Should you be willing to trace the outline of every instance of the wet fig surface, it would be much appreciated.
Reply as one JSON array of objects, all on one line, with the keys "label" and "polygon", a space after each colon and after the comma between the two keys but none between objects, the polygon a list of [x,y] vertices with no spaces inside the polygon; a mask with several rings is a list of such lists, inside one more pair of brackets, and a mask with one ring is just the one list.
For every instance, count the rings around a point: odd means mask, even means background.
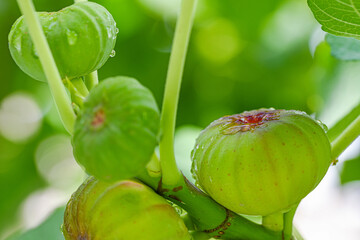
[{"label": "wet fig surface", "polygon": [[286,212],[315,188],[324,176],[331,163],[330,144],[322,124],[302,112],[290,110],[259,109],[221,118],[210,124],[199,136],[192,154],[193,165],[192,172],[197,182],[211,197],[224,206],[235,212],[243,214],[266,216],[278,212]]},{"label": "wet fig surface", "polygon": [[84,102],[84,107],[77,119],[75,125],[75,129],[72,141],[74,151],[74,155],[79,164],[84,167],[87,172],[102,180],[113,181],[125,179],[137,176],[137,174],[144,170],[146,165],[150,160],[158,141],[159,124],[160,120],[159,111],[155,100],[151,92],[134,79],[126,77],[113,77],[101,81],[100,84],[91,90],[89,95]]},{"label": "wet fig surface", "polygon": [[[117,30],[115,21],[110,13],[102,6],[93,2],[79,2],[65,8],[57,12],[39,12],[38,16],[58,68],[63,79],[66,77],[73,78],[86,75],[102,67],[110,56],[115,46]],[[33,78],[42,81],[46,80],[37,52],[31,38],[23,16],[22,15],[14,24],[9,34],[9,46],[10,52],[14,60],[21,69],[27,74]]]},{"label": "wet fig surface", "polygon": [[93,177],[89,177],[72,196],[66,207],[62,229],[66,240],[135,240],[139,239],[164,240],[191,240],[188,231],[181,218],[170,204],[151,189],[143,184],[133,180],[126,180],[113,183],[103,182],[98,180]]}]

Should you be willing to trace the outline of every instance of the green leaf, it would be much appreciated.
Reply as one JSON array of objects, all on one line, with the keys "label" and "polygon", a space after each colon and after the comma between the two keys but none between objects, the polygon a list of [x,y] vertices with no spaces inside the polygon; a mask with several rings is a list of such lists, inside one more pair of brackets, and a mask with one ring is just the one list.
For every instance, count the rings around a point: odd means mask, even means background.
[{"label": "green leaf", "polygon": [[43,239],[60,240],[64,240],[64,238],[60,229],[61,226],[63,222],[63,219],[65,208],[66,207],[62,207],[55,210],[42,224],[37,227],[19,235],[20,234],[17,234],[9,238],[8,240],[38,240]]},{"label": "green leaf", "polygon": [[331,53],[334,57],[338,59],[347,61],[348,60],[360,60],[360,40],[353,38],[336,36],[331,34],[327,34],[326,36],[326,40],[329,45],[330,45],[331,49]]},{"label": "green leaf", "polygon": [[344,184],[355,181],[360,181],[360,156],[356,158],[351,160],[349,160],[344,162],[342,170],[340,174],[341,180],[341,184]]},{"label": "green leaf", "polygon": [[349,37],[360,38],[360,1],[356,0],[308,0],[308,4],[317,20],[322,26],[323,30],[332,34],[340,36]]}]

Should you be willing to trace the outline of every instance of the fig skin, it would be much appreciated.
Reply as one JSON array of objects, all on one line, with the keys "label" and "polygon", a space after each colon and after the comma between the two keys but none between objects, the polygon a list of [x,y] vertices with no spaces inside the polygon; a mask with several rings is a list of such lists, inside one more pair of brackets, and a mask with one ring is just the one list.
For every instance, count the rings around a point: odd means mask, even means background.
[{"label": "fig skin", "polygon": [[[74,78],[84,76],[102,67],[110,56],[114,48],[116,41],[116,23],[110,13],[102,6],[93,2],[79,2],[65,8],[57,12],[39,12],[38,16],[62,79],[67,78],[71,79]],[[10,53],[18,66],[28,75],[37,80],[46,82],[46,78],[27,27],[22,15],[13,25],[8,37]]]},{"label": "fig skin", "polygon": [[191,239],[184,223],[171,205],[164,199],[158,195],[151,189],[145,185],[133,180],[125,180],[114,183],[110,183],[97,180],[93,177],[89,177],[72,196],[66,207],[62,229],[64,236],[66,240],[134,240],[141,239],[164,240],[189,240]]},{"label": "fig skin", "polygon": [[120,76],[106,79],[92,89],[89,95],[84,102],[84,106],[76,121],[72,141],[75,159],[87,172],[101,180],[110,181],[115,181],[122,180],[134,177],[144,170],[154,152],[155,147],[158,143],[158,137],[160,121],[160,114],[155,100],[151,92],[136,80],[131,78]]},{"label": "fig skin", "polygon": [[261,109],[230,116],[226,116],[215,121],[202,131],[196,142],[192,155],[192,172],[198,184],[215,200],[222,205],[235,212],[241,214],[266,216],[278,212],[286,212],[297,204],[316,187],[324,176],[331,163],[331,146],[323,126],[305,113],[291,110]]}]

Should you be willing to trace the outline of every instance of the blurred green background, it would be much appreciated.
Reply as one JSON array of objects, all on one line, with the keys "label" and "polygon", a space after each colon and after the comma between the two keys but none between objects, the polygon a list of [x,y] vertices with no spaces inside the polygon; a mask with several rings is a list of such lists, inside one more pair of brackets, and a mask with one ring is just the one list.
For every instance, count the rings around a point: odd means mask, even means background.
[{"label": "blurred green background", "polygon": [[[200,0],[188,54],[181,93],[177,124],[181,129],[181,141],[186,144],[186,138],[195,138],[198,131],[221,116],[264,107],[302,110],[315,115],[330,126],[360,100],[358,77],[360,73],[360,65],[356,62],[340,62],[331,57],[329,47],[324,42],[316,49],[317,44],[322,41],[323,34],[308,8],[305,0],[263,0],[253,1],[231,0]],[[42,207],[54,208],[64,203],[81,182],[84,175],[72,158],[70,140],[60,123],[46,84],[33,80],[22,72],[13,61],[8,50],[7,36],[13,22],[21,15],[15,0],[0,0],[0,67],[1,71],[0,108],[0,239],[17,230],[31,228],[38,224],[46,214]],[[119,31],[116,47],[116,53],[99,72],[100,79],[117,75],[125,75],[135,77],[152,90],[159,105],[161,104],[170,50],[179,4],[179,0],[98,0],[97,2],[108,8],[115,18]],[[38,11],[56,11],[73,3],[69,0],[33,0]],[[190,159],[186,149],[178,153],[183,159]]]}]

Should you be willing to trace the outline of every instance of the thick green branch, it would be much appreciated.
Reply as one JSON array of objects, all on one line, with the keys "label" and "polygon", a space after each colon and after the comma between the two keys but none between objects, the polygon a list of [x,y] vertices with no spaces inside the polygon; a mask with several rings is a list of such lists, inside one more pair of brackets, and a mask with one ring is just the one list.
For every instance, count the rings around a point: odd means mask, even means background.
[{"label": "thick green branch", "polygon": [[332,148],[332,158],[335,159],[340,156],[341,153],[357,138],[360,134],[360,116],[358,116],[351,124],[347,126],[343,132],[333,141],[331,142]]},{"label": "thick green branch", "polygon": [[17,0],[20,9],[24,16],[27,26],[28,26],[30,35],[34,43],[36,50],[38,54],[46,77],[54,100],[63,123],[67,131],[72,135],[76,117],[72,107],[71,102],[62,81],[58,70],[50,49],[40,23],[36,14],[35,9],[31,0]]},{"label": "thick green branch", "polygon": [[176,165],[174,150],[174,136],[176,120],[176,115],[181,82],[190,35],[196,6],[197,0],[183,0],[182,2],[180,14],[177,24],[170,59],[166,82],[162,108],[161,123],[161,129],[162,135],[160,141],[160,158],[163,175],[163,183],[170,185],[176,184],[180,180],[182,176]]},{"label": "thick green branch", "polygon": [[281,231],[276,232],[268,229],[228,210],[224,207],[217,203],[207,195],[193,185],[182,176],[181,180],[176,187],[163,185],[160,176],[155,178],[150,176],[145,170],[142,175],[137,177],[142,181],[155,190],[161,195],[180,206],[187,211],[193,222],[196,226],[197,231],[201,231],[211,237],[226,239],[235,239],[239,240],[243,239],[260,240],[282,240]]},{"label": "thick green branch", "polygon": [[360,101],[359,104],[355,107],[346,115],[336,123],[333,127],[329,129],[327,133],[329,138],[331,142],[335,140],[338,136],[339,137],[342,132],[359,116],[360,116]]}]

